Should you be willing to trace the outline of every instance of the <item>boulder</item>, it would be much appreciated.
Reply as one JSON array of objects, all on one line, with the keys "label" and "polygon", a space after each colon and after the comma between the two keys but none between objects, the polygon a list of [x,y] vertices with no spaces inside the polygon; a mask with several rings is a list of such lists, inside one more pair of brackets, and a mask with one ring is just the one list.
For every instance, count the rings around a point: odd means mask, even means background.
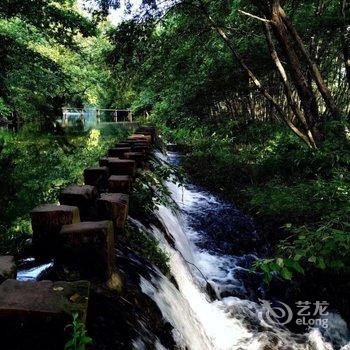
[{"label": "boulder", "polygon": [[15,261],[13,256],[0,256],[0,283],[7,279],[11,279],[16,278],[17,270]]},{"label": "boulder", "polygon": [[121,159],[126,152],[131,152],[131,148],[130,146],[128,147],[120,147],[112,148],[108,150],[108,157],[121,157]]},{"label": "boulder", "polygon": [[99,189],[106,189],[108,186],[109,171],[108,167],[104,166],[100,167],[94,167],[88,168],[84,170],[84,181],[85,185],[95,186]]},{"label": "boulder", "polygon": [[114,234],[112,221],[100,221],[96,222],[83,222],[75,224],[63,226],[60,233],[62,243],[57,254],[57,258],[55,262],[56,266],[61,267],[80,278],[96,278],[100,280],[108,280],[112,275],[115,269],[114,248]]},{"label": "boulder", "polygon": [[119,193],[103,193],[97,201],[97,207],[99,218],[102,220],[109,220],[113,221],[115,233],[118,233],[123,231],[127,219],[129,206],[129,196],[125,194]]},{"label": "boulder", "polygon": [[131,188],[131,177],[127,175],[113,175],[109,177],[108,182],[108,188],[110,192],[115,193],[122,193],[127,194],[130,192]]},{"label": "boulder", "polygon": [[24,349],[47,350],[62,350],[66,341],[71,337],[71,330],[65,326],[72,322],[72,313],[77,312],[81,321],[85,323],[89,297],[89,281],[81,281],[72,283],[66,282],[38,281],[19,281],[12,279],[8,279],[0,285],[0,313],[1,349],[13,349],[20,350]]},{"label": "boulder", "polygon": [[80,214],[82,220],[87,220],[91,219],[94,215],[94,206],[98,193],[96,187],[89,185],[77,186],[79,185],[71,185],[62,191],[59,197],[59,200],[62,205],[68,205],[75,206],[79,208]]},{"label": "boulder", "polygon": [[46,205],[41,205],[32,210],[30,214],[31,218],[33,234],[33,242],[36,253],[45,256],[51,256],[55,252],[59,242],[59,233],[63,225],[72,224],[80,222],[80,215],[78,207],[74,206],[51,204],[44,204]]}]

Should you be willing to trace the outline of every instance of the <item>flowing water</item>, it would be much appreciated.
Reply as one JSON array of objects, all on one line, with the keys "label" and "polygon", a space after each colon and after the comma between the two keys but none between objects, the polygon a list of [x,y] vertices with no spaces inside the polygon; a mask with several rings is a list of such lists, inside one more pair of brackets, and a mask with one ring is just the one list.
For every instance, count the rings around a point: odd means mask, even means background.
[{"label": "flowing water", "polygon": [[[156,215],[163,225],[165,232],[154,226],[150,232],[159,242],[170,258],[170,269],[176,285],[160,274],[147,280],[141,276],[140,284],[143,292],[156,302],[164,317],[173,327],[173,336],[180,349],[200,350],[253,349],[313,349],[317,350],[350,349],[349,336],[347,325],[337,313],[330,313],[327,318],[328,328],[309,328],[305,334],[295,334],[267,317],[269,309],[257,300],[256,295],[263,295],[261,277],[250,269],[252,262],[259,258],[259,251],[263,245],[254,227],[254,223],[233,205],[225,202],[191,184],[185,187],[179,187],[175,180],[167,183],[173,199],[180,209],[177,213],[162,204],[158,209]],[[161,160],[176,164],[179,156],[175,154],[158,155]],[[170,244],[164,236],[172,237],[174,244]]]}]

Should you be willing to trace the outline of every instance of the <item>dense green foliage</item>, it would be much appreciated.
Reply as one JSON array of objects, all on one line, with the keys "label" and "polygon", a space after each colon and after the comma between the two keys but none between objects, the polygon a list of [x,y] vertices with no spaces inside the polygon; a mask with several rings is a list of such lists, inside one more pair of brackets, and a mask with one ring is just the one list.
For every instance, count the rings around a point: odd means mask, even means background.
[{"label": "dense green foliage", "polygon": [[349,9],[344,1],[244,1],[219,2],[214,0],[189,0],[168,4],[168,10],[141,22],[133,21],[124,22],[115,30],[110,31],[110,40],[114,47],[108,57],[118,85],[123,86],[120,102],[127,101],[136,113],[158,124],[167,140],[192,147],[185,164],[190,173],[202,183],[225,196],[238,201],[241,207],[257,218],[274,248],[274,256],[258,264],[269,280],[272,271],[277,271],[286,279],[291,279],[294,273],[305,273],[309,268],[338,269],[350,265],[349,224],[349,128],[348,124],[349,104],[348,54],[349,40],[346,27],[349,19]]},{"label": "dense green foliage", "polygon": [[[94,162],[108,144],[108,139],[90,149],[96,135],[60,137],[49,132],[63,105],[79,106],[130,107],[141,119],[156,122],[167,140],[193,147],[185,164],[192,176],[219,193],[237,201],[242,208],[256,217],[275,248],[273,256],[258,264],[269,279],[273,270],[290,280],[294,273],[306,273],[310,268],[339,269],[350,265],[349,228],[349,133],[348,118],[350,110],[349,8],[347,0],[312,0],[307,2],[291,0],[235,0],[231,1],[197,0],[169,1],[162,5],[153,0],[143,0],[134,19],[127,20],[114,27],[102,19],[110,7],[120,7],[120,1],[106,0],[84,1],[94,15],[90,18],[83,16],[74,0],[42,0],[33,2],[6,0],[0,6],[0,123],[11,122],[14,130],[22,124],[27,125],[16,135],[4,132],[0,141],[1,183],[1,228],[5,233],[1,251],[7,251],[19,232],[28,232],[26,217],[30,209],[38,203],[55,200],[58,190],[67,183],[78,181],[83,167]],[[165,188],[159,184],[167,175],[162,167],[156,167],[154,173],[144,172],[136,184],[138,195],[132,199],[147,215],[157,202],[166,198]]]},{"label": "dense green foliage", "polygon": [[16,135],[6,132],[0,134],[2,142],[0,157],[1,176],[0,195],[0,241],[0,251],[4,253],[22,248],[17,241],[31,232],[29,213],[34,207],[40,204],[57,202],[60,190],[70,184],[75,183],[79,184],[83,183],[83,170],[87,167],[98,164],[98,161],[117,140],[123,138],[126,132],[119,129],[113,134],[105,135],[98,130],[94,129],[87,134],[58,137],[50,134],[42,134],[29,125]]}]

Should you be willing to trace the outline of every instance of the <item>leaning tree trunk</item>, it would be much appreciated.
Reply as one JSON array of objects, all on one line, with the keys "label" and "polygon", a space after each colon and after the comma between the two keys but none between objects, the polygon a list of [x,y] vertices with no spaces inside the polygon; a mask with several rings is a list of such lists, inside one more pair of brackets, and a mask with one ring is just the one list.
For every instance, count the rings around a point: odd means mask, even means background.
[{"label": "leaning tree trunk", "polygon": [[288,30],[283,20],[282,11],[279,0],[274,0],[271,10],[271,19],[273,26],[273,31],[277,40],[282,47],[289,64],[288,66],[290,74],[299,97],[309,129],[314,130],[315,126],[319,119],[318,108],[316,98],[309,83],[306,75],[304,74],[301,62],[291,40],[290,39]]},{"label": "leaning tree trunk", "polygon": [[[279,58],[272,39],[270,29],[270,25],[266,22],[264,22],[265,33],[270,54],[273,61],[275,65],[276,69],[280,76],[283,84],[284,90],[287,100],[287,102],[294,115],[299,121],[301,124],[301,129],[297,127],[295,122],[294,124],[292,120],[289,121],[296,127],[292,130],[307,143],[309,143],[312,148],[316,148],[316,144],[311,131],[303,113],[299,107],[293,96],[291,87],[285,70]],[[301,130],[304,129],[304,131]]]}]

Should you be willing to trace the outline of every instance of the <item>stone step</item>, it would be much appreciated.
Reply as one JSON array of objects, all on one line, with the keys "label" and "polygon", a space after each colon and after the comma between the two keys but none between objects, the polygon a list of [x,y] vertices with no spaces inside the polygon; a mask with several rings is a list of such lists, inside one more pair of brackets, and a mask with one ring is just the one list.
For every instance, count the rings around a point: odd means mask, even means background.
[{"label": "stone step", "polygon": [[109,171],[108,167],[104,166],[100,167],[94,167],[88,168],[84,170],[84,181],[85,185],[95,186],[99,189],[106,189],[108,186]]},{"label": "stone step", "polygon": [[100,161],[100,165],[107,165],[109,169],[111,175],[127,175],[131,177],[135,177],[136,167],[136,162],[132,160],[119,159],[119,158],[112,157],[108,157],[106,158],[102,158]]},{"label": "stone step", "polygon": [[60,233],[62,244],[57,254],[55,263],[57,267],[62,267],[67,271],[75,278],[84,278],[91,279],[108,280],[112,275],[115,270],[114,241],[113,221],[99,221],[97,222],[83,222],[75,224],[63,226]]},{"label": "stone step", "polygon": [[111,175],[108,180],[108,188],[110,192],[115,193],[122,193],[127,194],[130,192],[131,188],[131,182],[132,180],[130,176],[126,175]]},{"label": "stone step", "polygon": [[77,186],[79,185],[71,185],[62,191],[59,196],[59,200],[62,205],[68,205],[75,206],[79,208],[80,214],[82,220],[88,220],[94,217],[94,205],[98,195],[98,192],[96,187],[89,185]]},{"label": "stone step", "polygon": [[85,323],[89,298],[89,289],[90,285],[88,281],[81,281],[72,283],[66,282],[61,282],[43,281],[39,282],[33,281],[19,281],[12,279],[8,279],[0,285],[0,318],[1,340],[1,349],[26,350],[24,349],[43,350],[62,350],[66,341],[71,337],[70,330],[65,327],[72,322],[72,313],[77,312],[81,321]]},{"label": "stone step", "polygon": [[150,135],[138,134],[134,134],[130,136],[129,135],[128,140],[145,141],[149,144],[153,143],[152,142],[152,136]]},{"label": "stone step", "polygon": [[74,224],[80,222],[80,215],[78,207],[74,206],[51,204],[45,204],[37,207],[30,212],[31,218],[33,234],[33,242],[36,254],[46,256],[51,256],[56,250],[59,243],[59,234],[63,225]]},{"label": "stone step", "polygon": [[117,148],[112,148],[108,150],[108,157],[121,157],[127,152],[131,152],[131,147],[115,147]]},{"label": "stone step", "polygon": [[5,255],[7,256],[0,256],[0,283],[7,279],[12,279],[16,278],[17,273],[17,269],[15,261],[13,256]]},{"label": "stone step", "polygon": [[151,136],[151,140],[152,144],[155,142],[156,136],[156,132],[154,131],[149,130],[149,129],[140,128],[135,131],[135,134],[139,134],[149,136]]},{"label": "stone step", "polygon": [[121,157],[124,159],[128,159],[133,160],[136,162],[136,166],[139,168],[143,168],[144,167],[145,155],[143,152],[127,152]]},{"label": "stone step", "polygon": [[125,142],[120,142],[116,144],[115,147],[129,147],[129,143]]},{"label": "stone step", "polygon": [[123,232],[125,224],[127,219],[129,206],[129,196],[125,194],[119,193],[103,193],[97,201],[97,205],[98,215],[101,220],[109,220],[113,221],[114,227],[114,232],[117,234]]}]

